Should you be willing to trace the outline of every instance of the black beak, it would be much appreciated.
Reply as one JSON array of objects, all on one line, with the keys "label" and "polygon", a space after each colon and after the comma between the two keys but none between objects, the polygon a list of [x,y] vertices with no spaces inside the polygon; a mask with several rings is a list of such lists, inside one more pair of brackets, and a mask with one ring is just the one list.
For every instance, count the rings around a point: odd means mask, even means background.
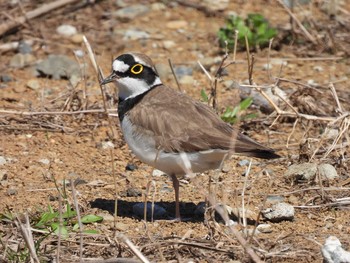
[{"label": "black beak", "polygon": [[100,82],[100,85],[104,85],[113,81],[118,78],[117,74],[114,72],[111,73],[111,74]]}]

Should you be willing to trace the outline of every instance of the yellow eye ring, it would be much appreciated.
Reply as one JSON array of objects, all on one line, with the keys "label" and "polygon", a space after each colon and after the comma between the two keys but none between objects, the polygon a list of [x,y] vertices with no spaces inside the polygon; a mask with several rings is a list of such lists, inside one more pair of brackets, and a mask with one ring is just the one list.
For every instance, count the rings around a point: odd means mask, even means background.
[{"label": "yellow eye ring", "polygon": [[143,70],[143,66],[140,64],[136,64],[131,68],[131,72],[134,74],[140,74]]}]

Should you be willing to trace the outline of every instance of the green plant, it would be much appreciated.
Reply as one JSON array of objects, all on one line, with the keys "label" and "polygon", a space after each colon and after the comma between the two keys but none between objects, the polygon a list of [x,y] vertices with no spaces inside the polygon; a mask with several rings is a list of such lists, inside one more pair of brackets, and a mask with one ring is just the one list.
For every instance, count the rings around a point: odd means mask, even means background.
[{"label": "green plant", "polygon": [[254,100],[250,97],[249,97],[241,101],[239,105],[233,108],[229,107],[227,107],[225,111],[221,116],[222,120],[224,120],[224,121],[232,124],[242,119],[248,119],[256,117],[258,115],[255,113],[247,114],[243,115],[242,112],[249,108],[251,105],[253,101]]},{"label": "green plant", "polygon": [[[65,210],[62,214],[62,222],[60,228],[60,222],[59,218],[60,218],[59,212],[54,210],[49,204],[48,206],[48,210],[42,213],[39,219],[38,223],[35,224],[35,227],[41,229],[45,232],[49,233],[53,232],[57,235],[60,233],[63,238],[67,238],[69,234],[69,230],[78,231],[79,225],[76,218],[77,214],[71,207],[67,201]],[[102,217],[90,214],[81,218],[81,223],[86,224],[103,221]],[[82,233],[93,234],[99,233],[95,230],[84,230]]]},{"label": "green plant", "polygon": [[248,14],[247,18],[244,19],[238,16],[231,16],[227,19],[225,27],[219,29],[218,33],[219,41],[221,47],[225,47],[227,41],[227,46],[229,50],[233,50],[234,46],[235,38],[235,31],[238,30],[237,41],[243,50],[245,47],[245,36],[247,36],[249,47],[254,48],[258,47],[263,48],[268,46],[269,40],[277,35],[277,29],[270,27],[267,19],[266,19],[260,14]]}]

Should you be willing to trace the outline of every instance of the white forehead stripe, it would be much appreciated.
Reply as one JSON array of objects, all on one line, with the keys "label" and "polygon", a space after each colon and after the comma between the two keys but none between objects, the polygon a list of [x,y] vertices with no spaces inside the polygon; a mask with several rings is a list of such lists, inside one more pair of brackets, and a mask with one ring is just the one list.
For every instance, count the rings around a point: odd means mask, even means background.
[{"label": "white forehead stripe", "polygon": [[129,65],[127,64],[122,61],[118,60],[114,60],[112,66],[114,71],[119,72],[125,72],[129,69]]}]

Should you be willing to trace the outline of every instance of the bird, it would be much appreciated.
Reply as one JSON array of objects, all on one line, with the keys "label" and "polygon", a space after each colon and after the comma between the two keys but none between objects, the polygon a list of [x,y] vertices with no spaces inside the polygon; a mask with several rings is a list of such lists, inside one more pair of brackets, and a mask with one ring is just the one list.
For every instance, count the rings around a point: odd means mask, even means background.
[{"label": "bird", "polygon": [[118,90],[118,115],[123,136],[131,151],[143,162],[163,172],[171,177],[175,195],[175,219],[181,221],[179,195],[179,179],[190,172],[197,173],[219,168],[222,162],[228,155],[235,154],[266,159],[271,159],[280,157],[273,149],[266,147],[243,134],[220,118],[211,107],[183,93],[163,84],[150,57],[142,53],[131,52],[120,55],[112,61],[112,73],[101,81],[101,86],[113,82]]}]

